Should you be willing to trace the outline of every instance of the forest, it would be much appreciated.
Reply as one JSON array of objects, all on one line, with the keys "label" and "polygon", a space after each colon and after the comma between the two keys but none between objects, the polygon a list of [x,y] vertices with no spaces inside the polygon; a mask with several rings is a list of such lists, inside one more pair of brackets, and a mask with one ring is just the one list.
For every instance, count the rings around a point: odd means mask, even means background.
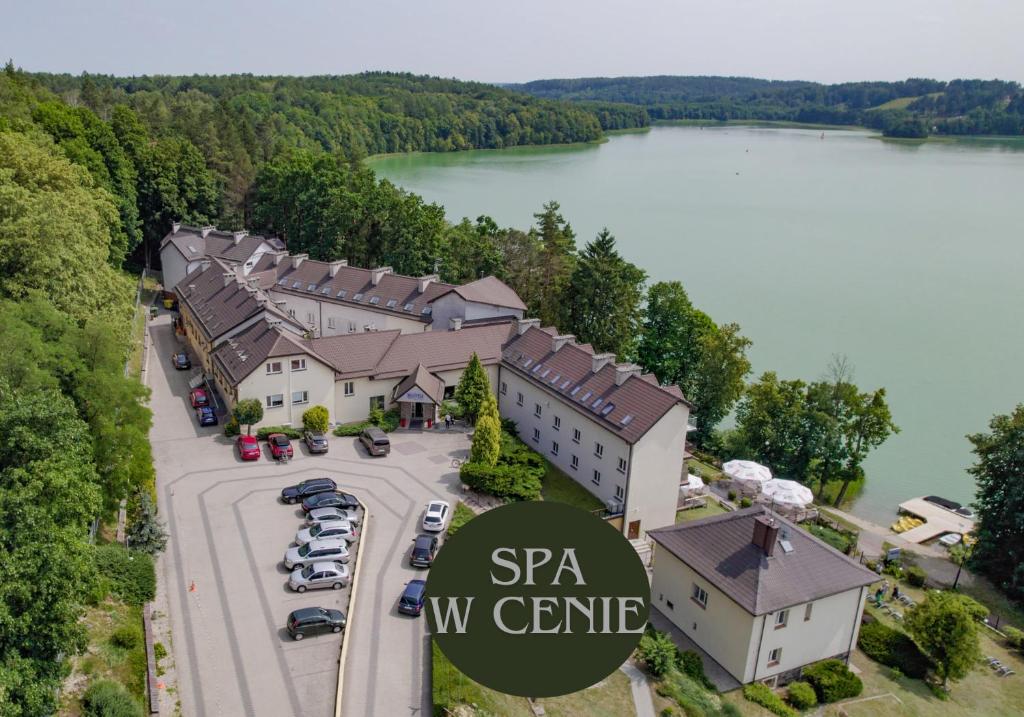
[{"label": "forest", "polygon": [[539,80],[505,87],[542,98],[568,100],[589,106],[599,103],[624,103],[645,109],[646,117],[618,113],[619,121],[634,121],[630,126],[641,127],[651,121],[676,120],[728,121],[733,120],[786,121],[833,125],[859,125],[881,130],[890,137],[924,137],[930,134],[961,135],[1019,135],[1024,133],[1024,91],[1019,83],[996,80],[957,79],[949,82],[914,78],[896,82],[854,82],[829,85],[803,81],[780,81],[738,77],[712,77],[655,76],[649,77],[591,78]]}]

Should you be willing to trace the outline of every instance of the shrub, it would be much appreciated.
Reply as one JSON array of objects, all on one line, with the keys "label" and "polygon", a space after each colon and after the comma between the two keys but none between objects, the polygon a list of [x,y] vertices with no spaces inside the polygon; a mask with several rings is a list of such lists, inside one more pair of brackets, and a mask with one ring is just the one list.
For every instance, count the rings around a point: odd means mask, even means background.
[{"label": "shrub", "polygon": [[903,577],[903,569],[898,562],[889,562],[884,565],[883,570],[883,574],[889,575],[898,579]]},{"label": "shrub", "polygon": [[258,440],[266,440],[269,435],[276,433],[281,433],[292,439],[299,439],[302,437],[302,433],[297,429],[287,426],[268,426],[258,429],[256,436],[257,435]]},{"label": "shrub", "polygon": [[705,676],[703,662],[698,654],[692,651],[677,651],[677,662],[683,672],[709,689],[715,689],[714,684]]},{"label": "shrub", "polygon": [[817,697],[813,688],[806,682],[798,681],[789,684],[787,699],[794,708],[801,711],[809,709],[817,705]]},{"label": "shrub", "polygon": [[658,693],[673,700],[683,709],[686,715],[713,715],[719,712],[721,702],[718,696],[705,688],[687,675],[674,668],[666,672],[658,689]]},{"label": "shrub", "polygon": [[1024,632],[1012,626],[1006,626],[1003,630],[1006,636],[1006,640],[1009,647],[1020,650],[1024,648]]},{"label": "shrub", "polygon": [[650,673],[659,678],[676,665],[677,648],[667,634],[656,630],[652,630],[646,633],[639,642],[638,653]]},{"label": "shrub", "polygon": [[386,432],[392,432],[398,428],[400,420],[400,412],[397,408],[388,411],[384,411],[378,408],[375,408],[371,410],[367,423],[377,427]]},{"label": "shrub", "polygon": [[744,698],[761,706],[773,713],[782,717],[798,717],[798,713],[790,707],[771,689],[768,686],[761,683],[753,683],[744,686],[743,690]]},{"label": "shrub", "polygon": [[159,661],[167,657],[167,651],[164,645],[160,642],[155,642],[153,647],[155,660]]},{"label": "shrub", "polygon": [[461,407],[456,401],[450,400],[446,400],[441,403],[440,416],[451,415],[453,419],[458,419],[463,417],[463,413]]},{"label": "shrub", "polygon": [[239,435],[241,431],[240,426],[236,418],[232,415],[230,419],[224,424],[224,435],[227,437],[234,437]]},{"label": "shrub", "polygon": [[123,601],[132,605],[141,605],[155,596],[156,578],[153,560],[147,553],[130,551],[117,544],[95,546],[94,557],[97,569],[115,595]]},{"label": "shrub", "polygon": [[100,680],[92,683],[82,697],[82,717],[142,717],[143,713],[142,708],[125,688],[118,683],[108,680]]},{"label": "shrub", "polygon": [[859,695],[864,687],[859,677],[853,674],[843,662],[833,659],[829,659],[815,664],[803,671],[803,676],[813,687],[820,703],[829,703]]},{"label": "shrub", "polygon": [[502,431],[512,436],[518,436],[518,425],[516,421],[510,418],[503,417],[500,419]]},{"label": "shrub", "polygon": [[866,560],[865,563],[865,567],[872,572],[876,572],[878,564],[876,560]]},{"label": "shrub", "polygon": [[339,425],[334,429],[333,434],[339,437],[347,437],[358,436],[367,427],[373,425],[366,421],[360,421],[362,422],[351,423]]},{"label": "shrub", "polygon": [[143,492],[139,495],[126,532],[127,543],[132,549],[141,551],[154,556],[165,549],[168,535],[157,515],[157,506],[148,493]]},{"label": "shrub", "polygon": [[927,575],[923,569],[917,566],[911,566],[906,569],[906,579],[909,584],[916,587],[924,587]]},{"label": "shrub", "polygon": [[452,519],[449,525],[447,532],[449,537],[454,535],[468,522],[476,516],[470,508],[460,501],[456,505],[454,510]]},{"label": "shrub", "polygon": [[317,432],[327,432],[329,425],[329,413],[327,408],[321,405],[314,405],[303,413],[302,419],[304,428],[307,430]]},{"label": "shrub", "polygon": [[460,472],[461,480],[473,489],[503,498],[518,500],[538,500],[541,494],[543,470],[521,465],[509,465],[501,464],[494,466],[469,462],[462,465]]},{"label": "shrub", "polygon": [[879,621],[875,621],[862,626],[858,640],[858,645],[864,653],[879,663],[899,670],[904,674],[914,678],[923,679],[932,666],[930,660],[908,635]]},{"label": "shrub", "polygon": [[743,497],[740,502],[740,508],[746,508],[751,507],[752,503],[751,499],[748,497]]},{"label": "shrub", "polygon": [[110,637],[110,643],[117,647],[127,650],[135,649],[142,641],[142,636],[141,631],[137,626],[123,625],[113,631]]},{"label": "shrub", "polygon": [[729,490],[728,493],[728,498],[730,502],[735,502],[737,497],[737,494],[735,490]]},{"label": "shrub", "polygon": [[247,426],[247,433],[251,433],[251,429],[253,425],[260,422],[264,417],[263,404],[259,399],[252,398],[239,400],[232,409],[232,415],[238,424]]},{"label": "shrub", "polygon": [[730,702],[723,701],[720,712],[722,717],[743,717],[742,713],[736,705]]},{"label": "shrub", "polygon": [[660,717],[673,717],[677,714],[675,710],[671,707],[666,707],[659,713]]}]

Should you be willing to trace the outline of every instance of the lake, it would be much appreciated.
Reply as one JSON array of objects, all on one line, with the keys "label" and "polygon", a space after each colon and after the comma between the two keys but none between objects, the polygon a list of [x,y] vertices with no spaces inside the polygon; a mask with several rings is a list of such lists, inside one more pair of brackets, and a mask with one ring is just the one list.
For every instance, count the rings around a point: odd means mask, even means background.
[{"label": "lake", "polygon": [[681,279],[694,302],[720,323],[736,321],[754,342],[750,355],[756,373],[774,369],[782,378],[821,378],[832,354],[845,354],[855,367],[855,381],[863,390],[884,385],[900,432],[872,454],[866,465],[867,483],[852,512],[885,523],[903,499],[933,493],[966,503],[975,488],[965,469],[973,459],[965,434],[985,430],[993,413],[1007,413],[1024,398],[1024,244],[1020,221],[1024,182],[1024,144],[980,140],[915,143],[884,141],[862,131],[787,129],[728,126],[710,128],[666,126],[645,133],[616,135],[602,145],[394,156],[371,161],[378,174],[445,207],[451,219],[489,214],[502,225],[528,227],[544,202],[555,198],[576,231],[580,247],[606,225],[616,235],[622,254],[646,270],[652,280]]}]

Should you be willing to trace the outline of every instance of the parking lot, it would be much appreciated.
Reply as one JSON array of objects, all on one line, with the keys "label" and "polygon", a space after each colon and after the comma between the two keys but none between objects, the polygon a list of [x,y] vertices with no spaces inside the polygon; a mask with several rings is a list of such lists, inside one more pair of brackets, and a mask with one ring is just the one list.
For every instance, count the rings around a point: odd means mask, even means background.
[{"label": "parking lot", "polygon": [[408,556],[425,504],[434,497],[456,502],[459,480],[451,458],[465,455],[469,443],[463,433],[393,433],[391,456],[370,459],[354,439],[332,437],[329,455],[310,456],[301,441],[293,441],[296,456],[286,465],[269,460],[265,444],[259,462],[242,463],[220,427],[198,428],[188,402],[187,371],[175,372],[168,357],[180,346],[165,314],[150,324],[153,341],[150,369],[154,423],[152,437],[161,514],[168,525],[171,540],[159,564],[167,591],[183,715],[333,715],[341,635],[324,634],[293,642],[284,627],[287,614],[298,607],[317,606],[347,610],[350,589],[310,591],[302,595],[290,591],[281,558],[302,524],[302,509],[279,502],[280,489],[307,478],[329,476],[363,502],[369,514],[368,527],[360,526],[360,541],[364,540],[357,606],[344,634],[349,643],[342,715],[429,715],[429,644],[424,619],[398,615],[395,605],[405,582],[427,574],[408,565]]}]

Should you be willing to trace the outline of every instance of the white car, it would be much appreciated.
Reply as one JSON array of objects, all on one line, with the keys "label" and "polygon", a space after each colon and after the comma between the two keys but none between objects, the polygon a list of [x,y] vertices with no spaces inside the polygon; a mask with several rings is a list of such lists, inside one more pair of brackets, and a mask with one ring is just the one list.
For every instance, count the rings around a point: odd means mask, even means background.
[{"label": "white car", "polygon": [[347,521],[324,521],[299,530],[296,535],[295,542],[299,547],[314,540],[335,539],[342,539],[349,543],[355,541],[358,536],[356,529]]},{"label": "white car", "polygon": [[446,529],[449,522],[451,510],[449,504],[444,501],[435,500],[427,504],[422,524],[423,530],[431,532],[440,532]]},{"label": "white car", "polygon": [[356,510],[333,507],[328,507],[324,508],[316,508],[310,511],[306,517],[306,526],[311,527],[317,523],[333,521],[346,521],[354,526],[358,526],[360,521]]},{"label": "white car", "polygon": [[301,546],[288,548],[284,557],[284,563],[287,569],[292,570],[303,567],[314,562],[330,561],[344,563],[349,563],[349,552],[345,541],[340,539],[330,539],[326,540],[316,540]]},{"label": "white car", "polygon": [[350,583],[350,575],[347,565],[334,562],[316,562],[302,568],[298,568],[293,571],[289,579],[289,585],[292,590],[302,593],[309,589],[324,588],[340,589]]},{"label": "white car", "polygon": [[957,533],[947,533],[939,539],[939,543],[948,548],[958,544],[962,538],[961,534]]}]

